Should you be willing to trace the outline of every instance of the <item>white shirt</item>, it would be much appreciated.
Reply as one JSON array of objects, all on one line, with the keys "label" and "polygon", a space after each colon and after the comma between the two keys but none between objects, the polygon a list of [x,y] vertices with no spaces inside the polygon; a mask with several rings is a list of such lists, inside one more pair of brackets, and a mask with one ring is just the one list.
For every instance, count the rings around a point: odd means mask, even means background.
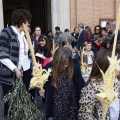
[{"label": "white shirt", "polygon": [[115,31],[112,33],[112,37],[114,35],[116,31]]},{"label": "white shirt", "polygon": [[[18,66],[13,65],[15,64],[9,59],[4,59],[0,60],[0,62],[3,62],[1,63],[7,66],[7,67],[13,71],[16,67],[18,67],[19,71],[23,66],[23,71],[25,71],[29,69],[30,67],[30,59],[28,57],[28,51],[29,49],[28,44],[24,35],[24,34],[23,30],[20,35],[17,30],[14,26],[11,26],[13,30],[18,36],[19,44],[20,42],[19,56]],[[27,55],[24,54],[24,51],[26,51]]]},{"label": "white shirt", "polygon": [[[118,120],[119,118],[120,104],[119,98],[118,97],[110,104],[109,108],[110,114],[110,120]],[[115,82],[118,82],[118,79],[116,77]],[[119,88],[119,83],[117,87]]]},{"label": "white shirt", "polygon": [[94,55],[93,51],[84,51],[84,53],[82,54],[87,55],[87,64],[92,64],[93,63],[93,59],[92,58]]},{"label": "white shirt", "polygon": [[84,30],[82,28],[79,33],[78,40],[80,36],[82,31]]},{"label": "white shirt", "polygon": [[92,64],[93,62],[93,60],[91,56],[87,56],[88,59],[87,64]]},{"label": "white shirt", "polygon": [[111,104],[109,108],[110,112],[110,120],[118,120],[119,116],[120,105],[119,100],[117,97]]}]

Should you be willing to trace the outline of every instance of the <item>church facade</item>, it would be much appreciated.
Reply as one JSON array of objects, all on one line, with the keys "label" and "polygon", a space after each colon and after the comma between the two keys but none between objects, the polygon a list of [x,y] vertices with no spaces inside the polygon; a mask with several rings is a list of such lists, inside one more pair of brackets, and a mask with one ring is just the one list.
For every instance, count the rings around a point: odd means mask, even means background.
[{"label": "church facade", "polygon": [[92,29],[93,30],[95,26],[101,24],[99,25],[104,26],[106,21],[115,21],[116,19],[117,14],[119,5],[120,5],[120,0],[71,0],[71,10],[70,8],[71,12],[71,16],[70,21],[71,19],[71,24],[70,28],[73,29],[75,25],[76,26],[79,23],[84,23],[86,27],[87,26],[90,26]]},{"label": "church facade", "polygon": [[0,8],[1,14],[0,25],[0,29],[1,29],[11,24],[10,19],[11,13],[12,13],[14,9],[20,8],[24,8],[29,9],[33,17],[33,19],[31,23],[32,29],[36,26],[40,26],[45,34],[48,30],[52,30],[54,33],[54,30],[56,26],[60,26],[60,27],[62,31],[67,28],[73,31],[73,28],[77,26],[80,23],[84,23],[86,27],[87,26],[90,26],[92,29],[93,30],[95,25],[97,25],[99,24],[103,26],[105,25],[106,21],[112,21],[116,20],[117,12],[118,12],[118,8],[120,4],[120,0],[11,0],[0,0]]}]

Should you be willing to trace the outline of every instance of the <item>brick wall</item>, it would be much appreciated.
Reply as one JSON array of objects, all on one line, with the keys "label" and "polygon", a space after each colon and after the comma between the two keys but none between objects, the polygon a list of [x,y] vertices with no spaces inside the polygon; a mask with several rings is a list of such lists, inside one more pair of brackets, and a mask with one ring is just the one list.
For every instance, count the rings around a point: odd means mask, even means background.
[{"label": "brick wall", "polygon": [[71,33],[73,30],[75,26],[76,28],[77,24],[77,0],[71,0],[70,7],[71,5],[71,10],[70,8],[71,11],[70,12],[71,16],[70,14],[71,19],[70,17],[71,20],[70,23],[71,24],[70,29],[71,27]]},{"label": "brick wall", "polygon": [[116,7],[115,9],[116,11],[115,12],[117,17],[118,9],[120,4],[120,0],[114,0],[116,1],[115,6]]},{"label": "brick wall", "polygon": [[71,31],[73,31],[73,28],[80,23],[84,23],[86,27],[87,25],[91,26],[92,30],[93,30],[95,25],[99,24],[99,19],[102,18],[111,19],[109,18],[116,19],[117,12],[120,2],[120,0],[71,0]]}]

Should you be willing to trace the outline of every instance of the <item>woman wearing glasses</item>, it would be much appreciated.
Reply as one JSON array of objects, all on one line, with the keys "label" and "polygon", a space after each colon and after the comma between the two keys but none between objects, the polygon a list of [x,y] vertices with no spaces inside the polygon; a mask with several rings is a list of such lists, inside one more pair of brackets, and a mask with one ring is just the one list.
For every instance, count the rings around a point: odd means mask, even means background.
[{"label": "woman wearing glasses", "polygon": [[99,49],[99,48],[95,43],[95,42],[97,39],[102,37],[101,32],[101,26],[100,25],[96,25],[94,29],[94,32],[91,40],[93,45],[93,52],[96,53]]}]

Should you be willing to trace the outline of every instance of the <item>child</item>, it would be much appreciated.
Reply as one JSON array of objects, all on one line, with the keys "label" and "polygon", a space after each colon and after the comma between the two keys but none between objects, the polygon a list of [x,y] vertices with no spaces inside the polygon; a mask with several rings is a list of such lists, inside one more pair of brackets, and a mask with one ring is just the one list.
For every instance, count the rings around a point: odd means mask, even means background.
[{"label": "child", "polygon": [[[62,48],[58,48],[55,53],[53,59],[53,68],[52,77],[51,75],[48,79],[48,81],[45,86],[45,90],[46,106],[46,120],[47,120],[51,117],[52,119],[52,116],[54,120],[63,120],[61,119],[68,120],[77,120],[77,110],[78,112],[77,103],[78,100],[75,99],[79,99],[81,87],[83,87],[84,86],[81,79],[78,80],[80,73],[78,74],[77,75],[78,69],[75,71],[76,66],[79,66],[75,64],[73,67],[72,52],[69,48],[63,47]],[[40,95],[42,96],[44,95],[44,91],[40,90]],[[80,81],[81,83],[81,84],[79,83]],[[74,92],[77,91],[76,93]],[[78,96],[79,93],[79,97]]]},{"label": "child", "polygon": [[93,58],[94,54],[92,50],[91,52],[92,47],[92,43],[90,42],[86,42],[84,43],[85,47],[84,46],[85,50],[83,53],[83,63],[84,61],[87,65],[86,73],[83,75],[83,77],[85,80],[86,81],[87,81],[91,73],[93,61]]},{"label": "child", "polygon": [[53,60],[53,58],[55,51],[59,48],[59,44],[57,42],[54,46],[54,50],[53,47],[52,43],[51,45],[51,50],[50,48],[51,56],[52,57],[45,58],[45,60],[43,62],[43,67],[44,67],[48,64]]},{"label": "child", "polygon": [[[94,60],[97,62],[93,62],[93,67],[90,78],[87,83],[88,83],[88,85],[82,89],[81,98],[79,102],[80,103],[79,116],[79,120],[102,120],[102,106],[97,97],[96,96],[99,92],[99,91],[104,84],[103,81],[102,75],[100,71],[100,69],[104,72],[102,73],[105,73],[109,66],[108,56],[110,57],[112,52],[109,50],[105,49],[97,52],[98,53],[94,56]],[[120,117],[118,118],[117,118],[119,115],[120,109],[118,112],[119,106],[119,102],[116,108],[116,105],[114,108],[113,104],[111,105],[110,106],[106,116],[106,119],[104,120],[116,120],[120,119]],[[115,91],[120,84],[120,82],[117,78],[115,81],[114,87],[115,85]],[[120,98],[120,89],[118,89],[118,98]],[[118,74],[116,71],[116,76],[120,74],[120,70],[119,69]],[[112,118],[113,114],[114,115],[115,119]],[[117,112],[114,112],[114,110],[117,110]],[[98,65],[100,68],[99,70]],[[112,108],[113,110],[111,113]]]},{"label": "child", "polygon": [[72,51],[70,55],[63,47],[62,49],[58,49],[55,54],[53,60],[53,65],[54,63],[53,70],[53,95],[54,99],[53,116],[54,120],[62,120],[64,118],[66,120],[75,120],[76,118],[77,110],[77,106],[75,100],[76,102],[74,88],[72,80],[73,76],[73,68]]},{"label": "child", "polygon": [[43,64],[43,63],[46,58],[50,58],[51,57],[50,48],[50,44],[48,39],[47,36],[43,35],[39,37],[38,40],[38,45],[35,50],[37,63],[39,60],[39,63]]}]

